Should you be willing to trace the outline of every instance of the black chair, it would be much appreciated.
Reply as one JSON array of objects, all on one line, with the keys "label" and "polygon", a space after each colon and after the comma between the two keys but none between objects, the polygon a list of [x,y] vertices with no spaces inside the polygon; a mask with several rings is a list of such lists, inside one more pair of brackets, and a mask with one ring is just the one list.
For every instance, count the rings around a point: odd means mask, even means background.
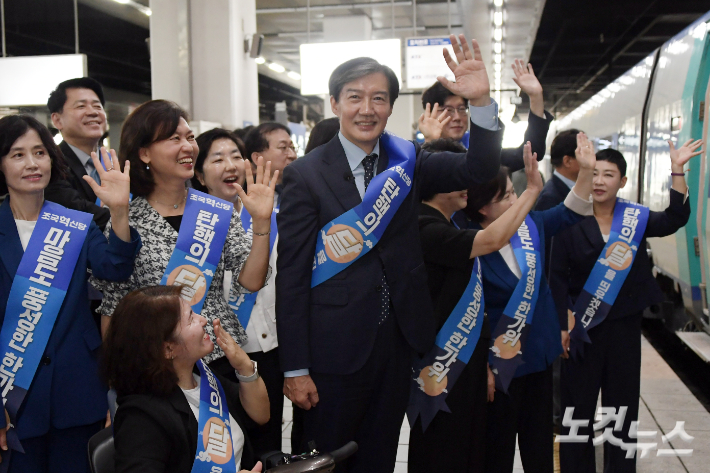
[{"label": "black chair", "polygon": [[88,454],[90,467],[92,473],[114,473],[115,469],[115,464],[114,460],[115,454],[114,441],[112,427],[107,427],[90,438],[88,445]]}]

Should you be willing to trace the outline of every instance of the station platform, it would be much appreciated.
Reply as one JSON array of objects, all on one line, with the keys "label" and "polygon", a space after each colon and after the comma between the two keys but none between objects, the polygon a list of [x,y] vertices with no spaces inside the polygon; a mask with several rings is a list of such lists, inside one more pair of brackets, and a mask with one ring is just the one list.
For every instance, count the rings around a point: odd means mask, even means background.
[{"label": "station platform", "polygon": [[[697,473],[710,471],[710,414],[695,397],[646,339],[642,337],[641,392],[639,414],[639,431],[658,431],[654,440],[644,438],[643,442],[657,442],[659,449],[692,449],[691,456],[657,456],[657,449],[650,452],[647,458],[638,458],[637,463],[637,473]],[[406,473],[409,436],[409,426],[405,418],[401,431],[396,465],[394,473]],[[284,407],[283,442],[283,452],[290,452],[290,442],[292,423],[292,410],[290,401],[286,398]],[[688,443],[678,438],[667,443],[662,442],[662,436],[671,432],[678,421],[684,422],[685,432],[694,438]],[[519,453],[516,450],[515,467],[512,473],[524,473]],[[602,449],[600,445],[597,449],[597,472],[603,472]],[[556,458],[555,465],[559,464]]]}]

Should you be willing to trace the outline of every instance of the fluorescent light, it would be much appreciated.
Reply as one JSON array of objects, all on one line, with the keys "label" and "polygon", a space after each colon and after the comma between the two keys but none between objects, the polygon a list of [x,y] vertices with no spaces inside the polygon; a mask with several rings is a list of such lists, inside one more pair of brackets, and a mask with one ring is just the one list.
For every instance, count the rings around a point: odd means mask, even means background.
[{"label": "fluorescent light", "polygon": [[502,39],[502,28],[495,28],[494,31],[494,40],[497,41],[501,41]]},{"label": "fluorescent light", "polygon": [[273,71],[278,73],[282,73],[285,72],[286,69],[281,65],[276,63],[272,63],[267,67]]},{"label": "fluorescent light", "polygon": [[501,7],[503,4],[503,0],[494,0],[494,5],[497,7]]},{"label": "fluorescent light", "polygon": [[500,64],[502,61],[502,55],[500,54],[495,54],[494,57],[494,61],[496,64]]},{"label": "fluorescent light", "polygon": [[498,81],[500,81],[501,77],[501,72],[499,71],[495,71],[494,74],[495,79]]},{"label": "fluorescent light", "polygon": [[502,65],[500,64],[494,64],[494,71],[499,72],[502,70]]},{"label": "fluorescent light", "polygon": [[495,42],[493,46],[494,46],[494,52],[500,54],[502,51],[502,43],[498,42]]},{"label": "fluorescent light", "polygon": [[295,80],[299,80],[301,79],[301,75],[298,73],[293,71],[289,71],[287,75],[288,75],[288,77]]},{"label": "fluorescent light", "polygon": [[[50,92],[55,89],[57,84],[66,80],[86,76],[87,57],[83,54],[73,55],[24,56],[0,58],[0,107],[7,107],[45,105]],[[37,71],[47,71],[42,73]]]},{"label": "fluorescent light", "polygon": [[503,12],[501,11],[498,11],[494,12],[494,24],[497,26],[501,26],[503,23]]},{"label": "fluorescent light", "polygon": [[131,2],[131,0],[112,0],[114,1],[121,4],[127,4]]},{"label": "fluorescent light", "polygon": [[256,59],[255,57],[255,62],[258,64],[263,64],[267,61],[262,57],[257,57]]}]

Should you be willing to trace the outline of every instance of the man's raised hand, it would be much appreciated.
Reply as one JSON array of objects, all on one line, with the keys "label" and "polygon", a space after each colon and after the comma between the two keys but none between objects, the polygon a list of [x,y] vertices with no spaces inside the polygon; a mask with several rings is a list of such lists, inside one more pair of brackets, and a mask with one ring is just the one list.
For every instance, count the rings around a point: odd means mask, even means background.
[{"label": "man's raised hand", "polygon": [[456,59],[454,59],[446,48],[443,52],[444,58],[449,68],[454,73],[455,83],[441,76],[437,78],[442,85],[455,94],[469,100],[473,106],[486,106],[490,104],[490,83],[478,43],[474,38],[471,43],[472,48],[469,48],[465,35],[461,34],[458,38],[454,35],[449,35]]}]

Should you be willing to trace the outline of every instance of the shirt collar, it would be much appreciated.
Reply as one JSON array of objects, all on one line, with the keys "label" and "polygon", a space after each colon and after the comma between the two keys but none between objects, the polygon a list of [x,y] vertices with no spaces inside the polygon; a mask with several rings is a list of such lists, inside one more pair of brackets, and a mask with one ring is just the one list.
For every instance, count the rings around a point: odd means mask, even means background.
[{"label": "shirt collar", "polygon": [[[345,138],[342,132],[338,132],[339,139],[343,148],[351,170],[352,172],[358,166],[367,155],[363,150],[356,145]],[[378,140],[373,150],[374,154],[380,155],[379,148],[379,140]]]},{"label": "shirt collar", "polygon": [[556,170],[552,174],[556,176],[561,180],[571,189],[575,186],[575,181],[572,180],[564,176]]},{"label": "shirt collar", "polygon": [[90,155],[68,143],[67,144],[72,150],[80,161],[82,165],[82,166],[86,167],[87,163],[91,159]]}]

